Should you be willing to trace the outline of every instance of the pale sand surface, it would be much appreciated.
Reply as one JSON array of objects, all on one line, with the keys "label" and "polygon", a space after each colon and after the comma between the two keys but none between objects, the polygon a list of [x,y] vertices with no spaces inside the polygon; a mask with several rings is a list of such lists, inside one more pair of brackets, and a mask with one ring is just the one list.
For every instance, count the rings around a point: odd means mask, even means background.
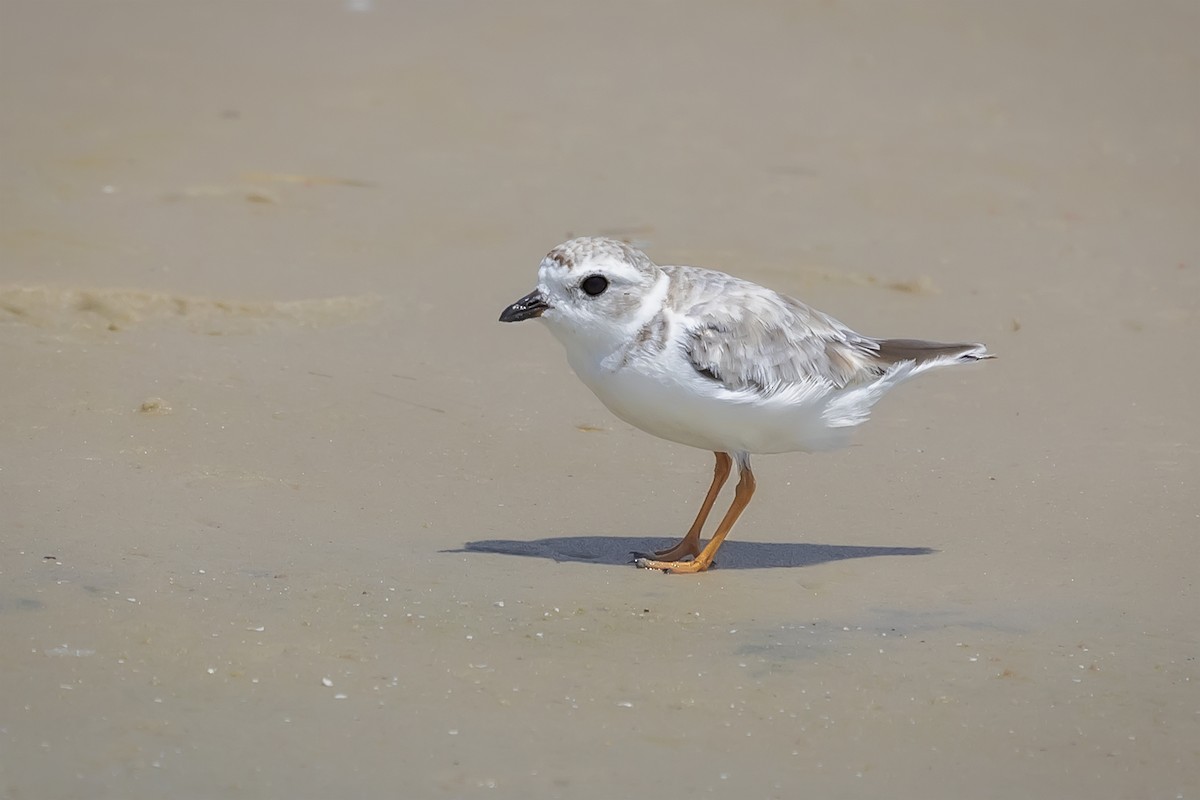
[{"label": "pale sand surface", "polygon": [[[1194,798],[1200,795],[1198,339],[1200,335],[1200,7],[1193,3],[663,3],[0,2],[0,798],[645,797]],[[625,553],[682,535],[709,481],[711,455],[656,440],[614,420],[570,373],[559,347],[539,325],[500,326],[498,311],[531,288],[540,256],[569,234],[606,232],[637,240],[658,260],[723,268],[803,298],[868,334],[986,341],[1000,359],[923,378],[888,397],[848,451],[758,458],[759,494],[709,575],[669,577],[629,567]]]}]

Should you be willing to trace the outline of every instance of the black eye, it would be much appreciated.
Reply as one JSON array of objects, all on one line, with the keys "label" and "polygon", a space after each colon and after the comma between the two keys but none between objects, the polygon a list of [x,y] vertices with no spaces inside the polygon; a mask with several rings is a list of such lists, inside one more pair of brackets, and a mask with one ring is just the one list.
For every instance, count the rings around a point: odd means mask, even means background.
[{"label": "black eye", "polygon": [[596,296],[602,294],[608,287],[609,283],[607,279],[601,275],[590,275],[581,282],[580,286],[584,292],[590,296]]}]

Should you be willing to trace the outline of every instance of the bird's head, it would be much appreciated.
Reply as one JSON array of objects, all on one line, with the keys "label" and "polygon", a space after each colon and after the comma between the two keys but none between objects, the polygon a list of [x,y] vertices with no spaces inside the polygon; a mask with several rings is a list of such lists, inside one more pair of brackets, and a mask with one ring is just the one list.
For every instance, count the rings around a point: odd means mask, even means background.
[{"label": "bird's head", "polygon": [[500,317],[500,321],[513,322],[538,317],[545,321],[560,340],[584,338],[620,342],[632,335],[647,319],[646,306],[664,274],[644,253],[622,242],[610,238],[584,237],[565,242],[549,252],[540,264],[537,289],[506,308]]}]

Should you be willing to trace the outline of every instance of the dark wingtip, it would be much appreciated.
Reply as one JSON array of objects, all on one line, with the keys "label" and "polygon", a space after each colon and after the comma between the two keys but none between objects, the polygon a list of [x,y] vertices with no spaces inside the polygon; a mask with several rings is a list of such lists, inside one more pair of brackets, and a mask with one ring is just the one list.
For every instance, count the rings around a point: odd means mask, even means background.
[{"label": "dark wingtip", "polygon": [[886,363],[898,363],[904,361],[914,361],[918,366],[930,362],[955,363],[967,363],[996,357],[987,351],[986,345],[979,343],[964,343],[950,344],[930,341],[906,339],[887,339],[878,341],[877,358]]},{"label": "dark wingtip", "polygon": [[974,349],[962,354],[960,358],[966,361],[978,361],[991,359],[995,359],[997,356],[987,350],[986,345],[980,343],[976,343],[970,346]]}]

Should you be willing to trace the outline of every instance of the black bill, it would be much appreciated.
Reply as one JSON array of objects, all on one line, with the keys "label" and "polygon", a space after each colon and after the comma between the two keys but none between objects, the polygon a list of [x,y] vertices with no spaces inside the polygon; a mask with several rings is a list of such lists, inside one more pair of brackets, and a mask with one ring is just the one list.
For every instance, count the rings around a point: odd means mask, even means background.
[{"label": "black bill", "polygon": [[515,322],[538,317],[549,307],[541,293],[537,289],[508,306],[501,314],[499,318],[500,322]]}]

